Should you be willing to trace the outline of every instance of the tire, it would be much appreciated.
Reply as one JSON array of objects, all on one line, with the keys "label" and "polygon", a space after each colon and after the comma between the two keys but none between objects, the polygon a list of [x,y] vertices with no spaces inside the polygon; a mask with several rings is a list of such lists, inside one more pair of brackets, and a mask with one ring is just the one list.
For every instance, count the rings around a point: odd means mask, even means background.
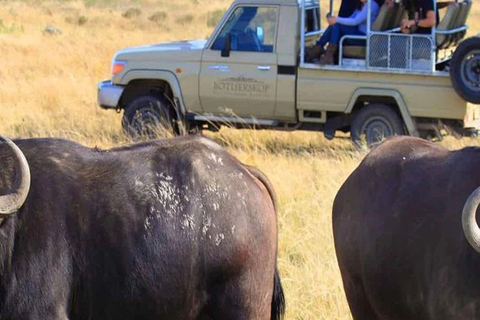
[{"label": "tire", "polygon": [[404,135],[405,133],[403,122],[397,113],[389,106],[382,104],[371,104],[360,110],[355,116],[351,125],[351,138],[354,144],[360,147],[365,145],[371,147],[379,143],[384,139],[390,136],[397,135]]},{"label": "tire", "polygon": [[135,98],[128,104],[124,111],[122,122],[122,126],[126,134],[135,140],[142,139],[154,139],[160,137],[166,137],[178,135],[178,130],[175,129],[175,116],[171,107],[166,103],[164,99],[153,95],[143,95]]},{"label": "tire", "polygon": [[453,86],[458,95],[468,102],[476,104],[480,104],[480,37],[471,37],[461,42],[459,46],[456,49],[450,63],[450,75]]}]

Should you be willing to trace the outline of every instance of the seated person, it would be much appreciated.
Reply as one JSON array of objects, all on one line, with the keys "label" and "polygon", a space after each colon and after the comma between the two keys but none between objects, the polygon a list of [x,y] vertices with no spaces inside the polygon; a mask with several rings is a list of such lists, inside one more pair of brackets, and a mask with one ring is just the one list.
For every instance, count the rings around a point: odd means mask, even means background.
[{"label": "seated person", "polygon": [[[325,31],[314,47],[307,53],[306,61],[309,62],[323,54],[325,55],[320,59],[319,64],[324,65],[329,65],[334,64],[335,56],[341,38],[345,35],[366,35],[367,29],[367,17],[368,7],[366,4],[366,0],[355,0],[357,3],[356,9],[350,17],[346,18],[341,17],[327,16],[329,26]],[[375,1],[371,1],[371,23],[373,24],[379,12],[379,4]],[[325,51],[324,47],[327,43],[329,44]]]},{"label": "seated person", "polygon": [[[431,34],[431,28],[437,25],[439,19],[438,10],[435,14],[433,0],[404,0],[404,5],[408,12],[409,19],[402,21],[401,28],[402,33],[408,34],[412,33],[423,34]],[[437,9],[441,9],[449,5],[459,5],[454,1],[450,1],[446,2],[437,2]]]}]

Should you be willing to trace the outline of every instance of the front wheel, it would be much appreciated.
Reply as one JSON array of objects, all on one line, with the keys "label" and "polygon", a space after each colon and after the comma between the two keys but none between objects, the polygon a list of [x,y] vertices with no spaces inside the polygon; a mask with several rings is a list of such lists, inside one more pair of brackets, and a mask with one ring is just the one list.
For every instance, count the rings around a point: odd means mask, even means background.
[{"label": "front wheel", "polygon": [[125,133],[134,139],[144,138],[151,139],[159,137],[170,137],[178,134],[175,124],[175,116],[171,107],[166,102],[164,99],[153,95],[142,95],[132,100],[125,109],[122,121],[122,126]]},{"label": "front wheel", "polygon": [[365,107],[356,114],[351,125],[351,138],[355,145],[360,146],[366,145],[371,147],[379,143],[386,138],[395,135],[404,135],[405,132],[402,120],[392,108],[386,105],[380,104],[373,104]]}]

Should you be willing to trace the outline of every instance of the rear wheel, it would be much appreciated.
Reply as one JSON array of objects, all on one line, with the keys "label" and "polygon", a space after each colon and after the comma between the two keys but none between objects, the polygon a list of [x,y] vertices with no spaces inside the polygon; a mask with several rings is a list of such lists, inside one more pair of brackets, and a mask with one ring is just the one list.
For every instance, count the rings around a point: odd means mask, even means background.
[{"label": "rear wheel", "polygon": [[479,104],[480,102],[480,37],[471,37],[461,42],[454,52],[450,65],[450,75],[452,82],[452,84],[456,92],[465,100],[472,103]]},{"label": "rear wheel", "polygon": [[175,124],[175,116],[172,107],[162,98],[152,95],[142,95],[132,100],[125,109],[123,117],[122,124],[125,133],[134,139],[146,138],[147,139],[153,139],[159,137],[166,137],[173,136],[178,134]]},{"label": "rear wheel", "polygon": [[402,120],[396,112],[389,106],[381,104],[373,104],[365,107],[356,114],[351,125],[351,138],[355,145],[360,146],[366,145],[371,147],[379,143],[387,137],[395,135],[404,135],[405,132]]}]

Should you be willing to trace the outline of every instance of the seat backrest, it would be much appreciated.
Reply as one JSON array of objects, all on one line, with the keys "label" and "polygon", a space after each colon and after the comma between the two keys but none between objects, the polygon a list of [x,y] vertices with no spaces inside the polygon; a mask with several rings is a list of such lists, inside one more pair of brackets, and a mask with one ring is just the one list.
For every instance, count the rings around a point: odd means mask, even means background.
[{"label": "seat backrest", "polygon": [[231,49],[234,51],[242,51],[259,52],[263,51],[262,46],[259,40],[254,31],[250,28],[246,28],[246,31],[231,31]]},{"label": "seat backrest", "polygon": [[388,7],[385,2],[380,9],[379,15],[372,26],[372,31],[381,31],[390,30],[396,28],[400,26],[402,20],[406,17],[407,13],[405,9],[401,3],[395,3],[393,7]]},{"label": "seat backrest", "polygon": [[[454,28],[457,23],[460,12],[465,5],[460,4],[458,5],[448,5],[446,10],[447,10],[443,18],[437,25],[436,29],[440,31],[449,30]],[[447,47],[451,44],[453,39],[453,35],[437,34],[436,37],[437,49],[443,49]]]},{"label": "seat backrest", "polygon": [[390,8],[385,2],[380,8],[378,15],[371,28],[372,31],[385,31],[388,24],[391,19],[394,12],[394,8]]},{"label": "seat backrest", "polygon": [[[458,16],[457,22],[454,28],[458,28],[466,24],[468,16],[471,10],[472,6],[472,0],[466,0],[461,3],[462,4],[461,9]],[[457,45],[460,40],[465,36],[466,32],[467,31],[463,31],[453,35],[453,45]]]},{"label": "seat backrest", "polygon": [[461,3],[461,6],[459,14],[456,25],[454,26],[457,28],[461,26],[465,25],[467,19],[472,6],[472,0],[466,0]]},{"label": "seat backrest", "polygon": [[407,19],[408,13],[404,6],[401,3],[396,6],[396,10],[391,23],[388,27],[388,29],[393,29],[399,27],[404,19]]}]

